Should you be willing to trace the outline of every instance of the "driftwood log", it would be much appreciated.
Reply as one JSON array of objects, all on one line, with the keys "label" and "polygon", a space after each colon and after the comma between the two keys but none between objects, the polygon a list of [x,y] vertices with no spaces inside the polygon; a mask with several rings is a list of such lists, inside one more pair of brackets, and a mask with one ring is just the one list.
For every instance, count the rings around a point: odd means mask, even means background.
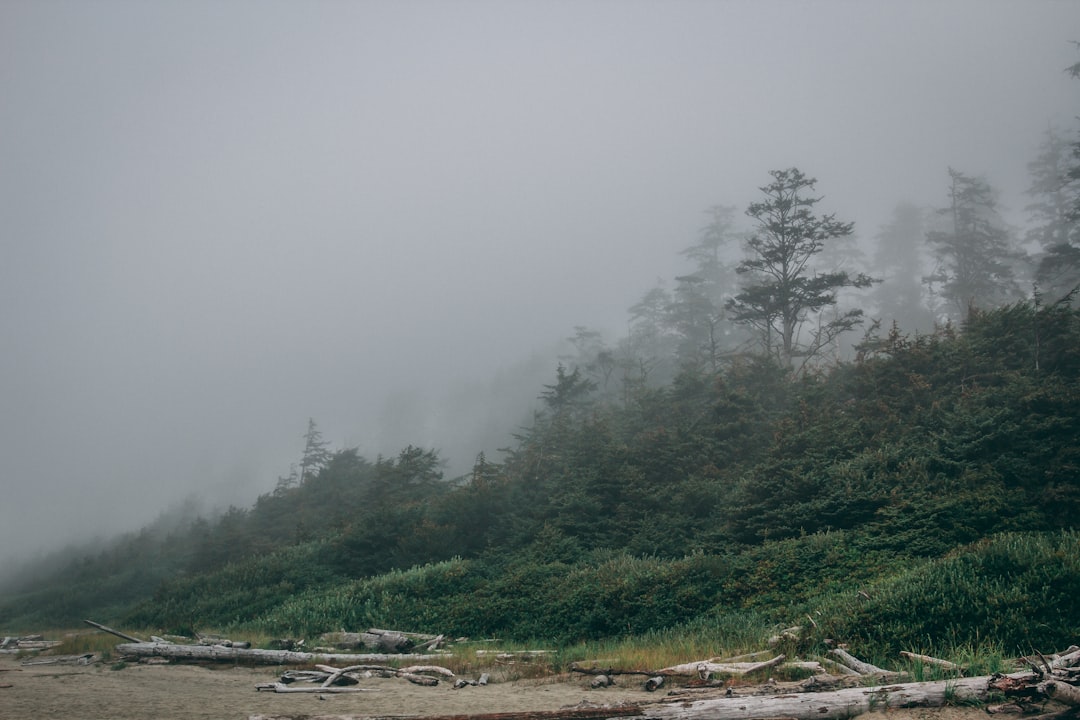
[{"label": "driftwood log", "polygon": [[84,620],[84,623],[103,631],[134,643],[140,643],[144,641],[136,637],[124,633],[89,620]]},{"label": "driftwood log", "polygon": [[[656,670],[620,670],[608,668],[583,667],[575,662],[571,667],[571,672],[590,675],[643,675],[651,677],[693,676],[704,678],[710,674],[719,673],[734,675],[743,675],[782,664],[786,659],[784,655],[779,655],[768,660],[759,662],[733,662],[729,660],[721,661],[717,658],[686,663]],[[820,669],[820,664],[799,662],[792,664],[805,669]]]},{"label": "driftwood log", "polygon": [[166,643],[121,643],[114,648],[116,655],[143,657],[163,657],[171,660],[188,661],[234,661],[272,665],[321,663],[328,664],[366,662],[386,662],[403,659],[424,660],[440,656],[428,654],[354,654],[316,653],[276,650],[266,650],[219,646],[189,645]]},{"label": "driftwood log", "polygon": [[363,649],[384,653],[403,653],[436,648],[445,640],[444,636],[371,628],[361,633],[345,632],[326,633],[319,639],[323,642],[330,643],[336,648],[352,650]]},{"label": "driftwood log", "polygon": [[[849,688],[829,692],[799,693],[768,696],[736,696],[695,700],[677,698],[668,703],[609,707],[574,707],[555,711],[435,716],[425,720],[576,720],[590,718],[608,718],[622,720],[755,720],[763,718],[792,718],[796,720],[841,720],[874,710],[920,707],[939,707],[951,702],[985,702],[993,691],[1015,696],[1033,691],[1044,697],[1050,697],[1074,709],[1080,701],[1080,691],[1057,674],[1048,680],[1039,672],[1021,672],[1011,674],[937,681]],[[253,715],[248,720],[298,720],[294,715]],[[359,720],[360,716],[320,716],[320,720]],[[391,720],[383,717],[363,716],[363,720]],[[413,717],[394,716],[393,720],[420,720]]]},{"label": "driftwood log", "polygon": [[960,665],[945,660],[901,650],[900,655],[907,659],[923,663],[940,667],[946,670],[955,671],[959,671],[963,669]]},{"label": "driftwood log", "polygon": [[861,675],[894,675],[896,674],[860,660],[851,655],[841,648],[836,648],[828,652],[837,658],[841,663],[854,670]]}]

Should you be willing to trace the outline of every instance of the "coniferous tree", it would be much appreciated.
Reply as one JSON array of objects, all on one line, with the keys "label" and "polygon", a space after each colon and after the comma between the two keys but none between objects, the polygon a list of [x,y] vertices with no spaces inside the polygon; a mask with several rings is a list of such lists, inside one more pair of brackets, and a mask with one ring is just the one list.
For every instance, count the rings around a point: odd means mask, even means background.
[{"label": "coniferous tree", "polygon": [[864,288],[875,282],[863,273],[852,275],[844,271],[817,271],[811,263],[830,240],[851,235],[854,224],[837,221],[834,214],[814,215],[814,208],[821,198],[808,195],[813,192],[816,181],[795,168],[770,172],[774,181],[761,188],[766,198],[750,205],[746,213],[755,220],[757,226],[747,244],[751,254],[739,264],[736,271],[747,278],[739,293],[726,304],[734,320],[756,330],[763,351],[790,368],[798,357],[803,367],[839,335],[862,322],[862,309],[839,312],[831,319],[819,319],[805,338],[802,333],[811,316],[837,304],[837,291],[845,287]]},{"label": "coniferous tree", "polygon": [[1078,146],[1069,142],[1053,128],[1049,128],[1035,160],[1028,164],[1031,181],[1027,194],[1034,199],[1026,208],[1034,224],[1027,234],[1027,239],[1038,244],[1044,249],[1036,268],[1036,282],[1043,294],[1054,300],[1064,297],[1080,284],[1080,157],[1075,154]]},{"label": "coniferous tree", "polygon": [[875,268],[882,278],[881,284],[875,288],[871,296],[877,307],[879,316],[888,324],[895,323],[906,332],[915,331],[930,332],[933,328],[934,319],[923,297],[923,265],[920,251],[925,242],[924,212],[912,205],[904,203],[897,206],[889,223],[881,228],[876,237]]},{"label": "coniferous tree", "polygon": [[300,464],[299,484],[303,485],[329,461],[331,455],[328,449],[328,444],[322,440],[322,435],[313,419],[309,418],[308,429],[304,436],[305,446]]},{"label": "coniferous tree", "polygon": [[726,304],[734,295],[736,288],[736,275],[734,262],[730,261],[744,237],[734,221],[735,207],[718,205],[709,210],[710,222],[702,231],[698,242],[683,250],[682,254],[695,263],[694,273],[676,278],[677,285],[668,306],[666,316],[667,324],[677,339],[676,354],[682,369],[707,369],[715,374],[722,355],[733,350],[747,339],[729,319]]},{"label": "coniferous tree", "polygon": [[1020,262],[1022,255],[1013,246],[1008,228],[998,212],[996,193],[986,181],[949,168],[949,205],[939,210],[938,215],[942,222],[942,229],[929,232],[926,237],[937,264],[934,272],[924,280],[945,302],[944,312],[950,317],[961,320],[972,308],[988,309],[1019,299],[1022,295],[1013,267]]}]

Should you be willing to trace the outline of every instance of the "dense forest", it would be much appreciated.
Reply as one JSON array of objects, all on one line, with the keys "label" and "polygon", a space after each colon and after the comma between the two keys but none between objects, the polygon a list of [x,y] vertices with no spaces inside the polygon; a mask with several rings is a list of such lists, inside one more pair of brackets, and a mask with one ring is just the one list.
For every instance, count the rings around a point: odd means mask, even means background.
[{"label": "dense forest", "polygon": [[1080,275],[1080,144],[1051,129],[1031,167],[1029,229],[1020,234],[1001,218],[990,182],[952,168],[943,174],[940,208],[901,206],[878,234],[875,257],[865,261],[852,243],[853,225],[821,210],[814,179],[795,168],[774,171],[741,222],[738,208],[716,206],[699,239],[684,251],[693,271],[648,291],[630,310],[628,335],[612,343],[590,328],[577,328],[549,384],[537,389],[538,409],[497,460],[479,453],[469,474],[447,479],[438,451],[410,445],[391,457],[366,458],[355,448],[331,449],[312,419],[297,466],[250,506],[207,517],[181,509],[91,552],[60,554],[24,571],[0,599],[0,620],[11,631],[73,625],[85,618],[179,633],[212,626],[299,635],[376,625],[453,634],[572,642],[752,616],[776,624],[812,615],[819,633],[877,643],[991,642],[1010,649],[1066,645],[1080,635],[1080,441],[1080,313],[1072,305]]}]

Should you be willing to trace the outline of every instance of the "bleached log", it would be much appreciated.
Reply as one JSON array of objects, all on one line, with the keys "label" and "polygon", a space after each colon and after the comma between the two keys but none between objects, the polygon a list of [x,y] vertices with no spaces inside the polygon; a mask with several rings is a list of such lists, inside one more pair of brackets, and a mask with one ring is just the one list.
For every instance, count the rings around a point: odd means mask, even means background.
[{"label": "bleached log", "polygon": [[1072,646],[1052,660],[1050,664],[1053,669],[1073,667],[1080,660],[1080,647]]},{"label": "bleached log", "polygon": [[409,673],[403,673],[399,672],[396,676],[416,685],[432,687],[436,686],[440,683],[437,678],[426,675],[421,675]]},{"label": "bleached log", "polygon": [[755,663],[718,663],[711,660],[687,663],[669,667],[648,674],[652,675],[696,675],[703,677],[713,673],[723,673],[741,675],[778,665],[785,660],[787,656],[780,654],[769,660]]},{"label": "bleached log", "polygon": [[834,648],[828,652],[837,657],[841,662],[862,675],[891,674],[890,672],[860,660],[851,655],[841,648]]},{"label": "bleached log", "polygon": [[692,701],[684,699],[676,704],[658,707],[645,707],[643,715],[650,720],[753,720],[757,718],[795,718],[799,720],[841,720],[873,710],[883,710],[891,708],[936,707],[944,705],[947,698],[958,700],[983,700],[988,696],[987,677],[861,688],[850,688],[823,693],[801,693],[765,696],[711,698]]},{"label": "bleached log", "polygon": [[[684,698],[673,704],[628,705],[612,707],[575,707],[552,711],[475,714],[471,715],[429,716],[423,720],[568,720],[608,718],[614,720],[754,720],[762,718],[795,718],[799,720],[843,720],[873,710],[918,707],[941,707],[948,700],[985,700],[988,696],[988,677],[973,678],[862,688],[850,688],[827,693],[802,693],[772,696],[710,698],[692,701]],[[319,716],[321,720],[390,720],[386,717],[359,716]],[[281,715],[251,715],[248,720],[299,720],[299,716]],[[394,720],[420,720],[418,716],[394,716]]]},{"label": "bleached log", "polygon": [[423,674],[427,673],[440,675],[452,678],[456,676],[452,671],[446,667],[431,665],[416,665],[414,666],[409,666],[398,669],[397,672],[402,673]]},{"label": "bleached log", "polygon": [[[500,713],[466,714],[431,716],[382,716],[360,715],[317,715],[317,720],[603,720],[607,718],[634,717],[638,720],[646,720],[639,705],[632,705],[614,706],[576,706],[550,711],[520,711]],[[248,720],[314,720],[309,714],[297,715],[259,715],[249,715]]]},{"label": "bleached log", "polygon": [[1080,689],[1066,683],[1059,681],[1048,681],[1039,685],[1039,690],[1049,697],[1056,701],[1071,707],[1076,707],[1080,706]]},{"label": "bleached log", "polygon": [[837,661],[827,658],[822,658],[821,663],[834,674],[855,677],[861,677],[861,674],[855,670]]},{"label": "bleached log", "polygon": [[270,690],[276,693],[300,693],[339,694],[365,692],[377,692],[377,690],[369,688],[349,687],[296,687],[279,682],[277,683],[265,683],[256,685],[256,691]]},{"label": "bleached log", "polygon": [[115,654],[142,657],[165,657],[176,660],[248,662],[253,664],[292,665],[323,663],[331,664],[365,662],[386,662],[403,659],[418,660],[443,657],[447,655],[359,654],[315,653],[278,650],[265,650],[218,646],[184,645],[165,643],[121,643],[115,647]]},{"label": "bleached log", "polygon": [[924,655],[914,653],[906,651],[901,651],[900,655],[908,659],[918,661],[923,663],[937,666],[947,670],[962,670],[961,666],[949,661]]}]

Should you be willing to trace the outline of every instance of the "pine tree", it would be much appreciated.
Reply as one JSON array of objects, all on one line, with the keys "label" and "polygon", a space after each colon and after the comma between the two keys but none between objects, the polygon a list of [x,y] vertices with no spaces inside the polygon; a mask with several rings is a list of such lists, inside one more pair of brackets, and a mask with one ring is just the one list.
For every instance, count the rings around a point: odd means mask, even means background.
[{"label": "pine tree", "polygon": [[751,254],[738,265],[737,271],[747,279],[740,292],[726,304],[734,321],[752,328],[757,332],[762,349],[790,368],[795,358],[802,358],[801,368],[838,336],[862,322],[862,310],[856,309],[836,313],[831,319],[816,319],[806,339],[801,334],[812,315],[837,304],[837,291],[844,287],[864,288],[875,282],[864,274],[850,275],[844,271],[817,272],[811,263],[832,239],[847,237],[853,232],[853,224],[836,220],[835,215],[814,215],[814,208],[821,198],[806,195],[814,190],[816,181],[795,168],[770,172],[774,182],[760,188],[766,199],[750,204],[746,213],[756,221],[757,227],[747,244]]},{"label": "pine tree", "polygon": [[948,206],[937,211],[942,222],[942,229],[929,232],[926,237],[937,263],[935,271],[924,281],[946,301],[945,314],[957,319],[965,318],[972,307],[986,310],[1022,298],[1013,267],[1021,261],[1022,255],[1013,245],[1009,230],[997,210],[996,193],[986,181],[949,168],[950,181]]},{"label": "pine tree", "polygon": [[300,465],[299,483],[302,485],[313,477],[330,460],[331,454],[328,449],[328,444],[322,440],[322,435],[313,419],[309,418],[308,428],[304,436],[305,446]]}]

